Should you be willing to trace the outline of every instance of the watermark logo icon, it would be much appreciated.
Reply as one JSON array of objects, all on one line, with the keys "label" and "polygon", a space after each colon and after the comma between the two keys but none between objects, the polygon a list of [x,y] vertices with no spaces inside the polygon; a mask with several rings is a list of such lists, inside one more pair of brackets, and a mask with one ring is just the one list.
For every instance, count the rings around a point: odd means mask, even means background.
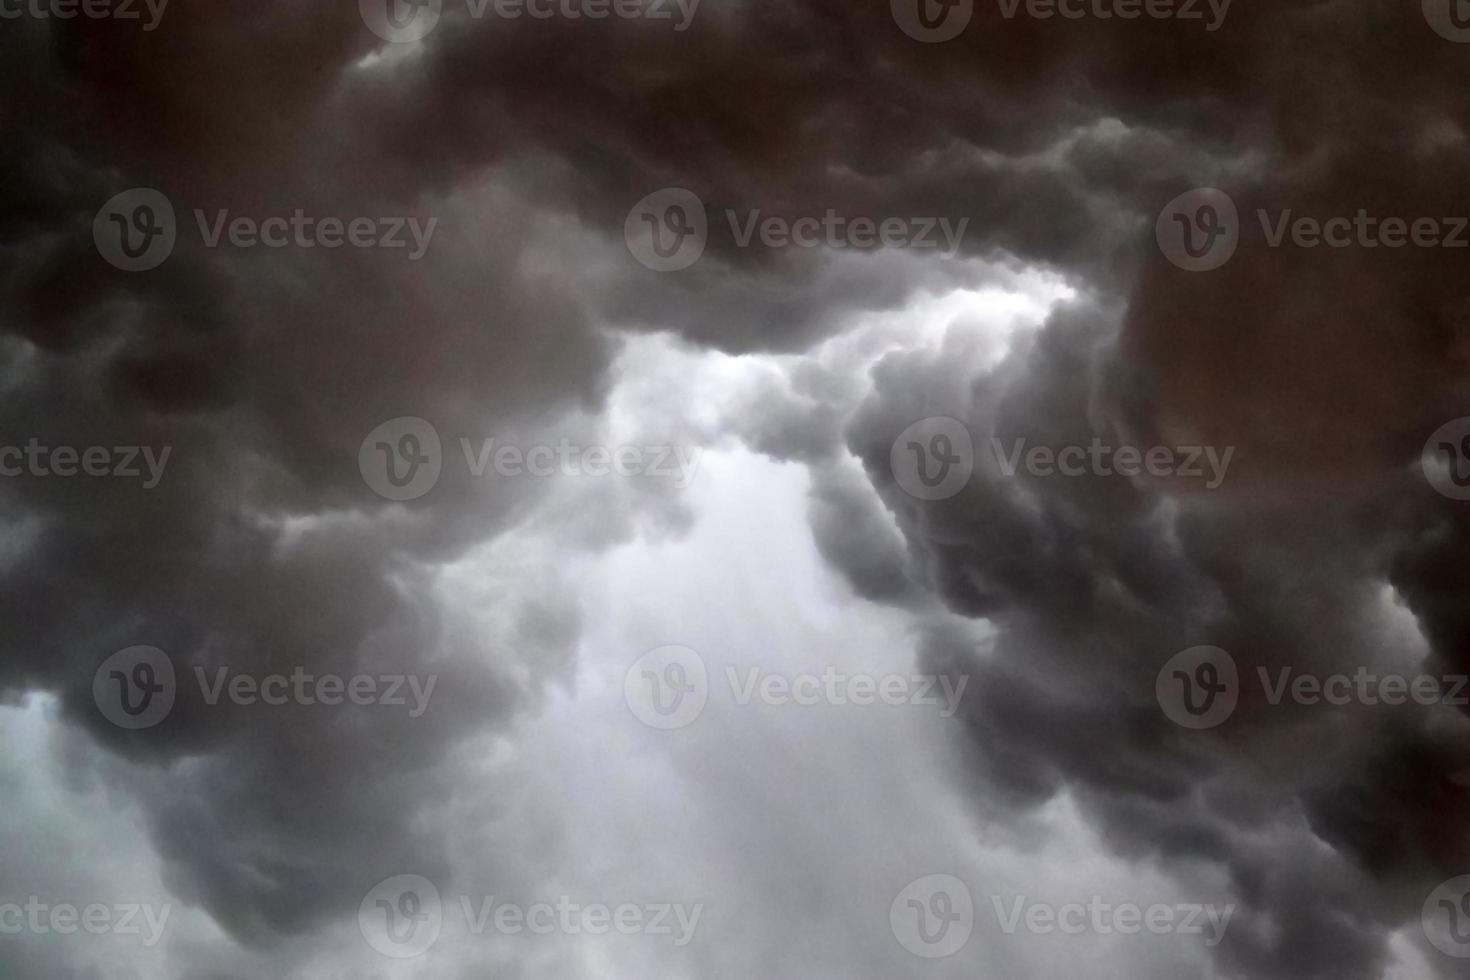
[{"label": "watermark logo icon", "polygon": [[630,211],[625,221],[624,231],[627,248],[639,263],[652,270],[662,272],[679,271],[692,265],[703,255],[708,239],[708,217],[702,201],[693,192],[683,188],[664,188],[644,197]]},{"label": "watermark logo icon", "polygon": [[127,272],[141,272],[156,268],[170,256],[176,244],[177,228],[174,209],[168,198],[158,190],[142,187],[122,192],[109,199],[96,214],[93,225],[94,243],[100,255],[112,266]]},{"label": "watermark logo icon", "polygon": [[441,17],[443,4],[442,0],[359,0],[359,10],[364,23],[373,34],[390,43],[410,43],[420,41],[435,29]]},{"label": "watermark logo icon", "polygon": [[1229,653],[1221,648],[1212,646],[1197,646],[1178,653],[1167,662],[1157,675],[1156,694],[1158,702],[1167,717],[1182,727],[1195,730],[1211,729],[1223,723],[1233,714],[1239,700],[1240,684],[1237,665]]},{"label": "watermark logo icon", "polygon": [[1441,495],[1459,501],[1470,500],[1470,417],[1464,417],[1447,423],[1436,430],[1426,443],[1421,456],[1421,467],[1427,482]]},{"label": "watermark logo icon", "polygon": [[965,946],[973,932],[974,910],[972,893],[964,882],[949,874],[931,874],[912,881],[894,899],[890,907],[890,925],[894,936],[907,951],[925,959],[938,959],[953,955]]},{"label": "watermark logo icon", "polygon": [[709,692],[708,673],[705,663],[698,653],[688,647],[670,645],[657,648],[644,654],[629,668],[624,679],[624,697],[629,708],[640,721],[654,729],[669,730],[683,728],[696,720],[705,709]]},{"label": "watermark logo icon", "polygon": [[106,659],[94,674],[93,687],[94,702],[103,716],[114,725],[127,730],[140,730],[154,727],[169,715],[176,697],[175,668],[166,653],[157,647],[141,645],[120,650]]},{"label": "watermark logo icon", "polygon": [[923,419],[906,428],[893,443],[890,455],[890,464],[895,480],[906,493],[921,500],[934,501],[951,498],[963,490],[974,472],[974,450],[971,435],[964,423],[954,418],[941,416]]},{"label": "watermark logo icon", "polygon": [[1185,193],[1172,200],[1162,211],[1156,223],[1156,238],[1162,252],[1171,263],[1186,271],[1197,272],[1214,270],[1226,264],[1235,253],[1240,239],[1240,223],[1238,210],[1233,200],[1223,191],[1213,188],[1200,188]]},{"label": "watermark logo icon", "polygon": [[1470,43],[1470,0],[1423,0],[1422,5],[1425,18],[1434,31],[1448,40],[1459,43]]},{"label": "watermark logo icon", "polygon": [[437,483],[443,467],[443,454],[439,434],[432,424],[421,418],[404,415],[381,424],[368,435],[359,449],[359,469],[366,483],[374,492],[389,500],[405,501],[425,496]]},{"label": "watermark logo icon", "polygon": [[1470,958],[1470,875],[1461,875],[1442,884],[1430,894],[1422,909],[1422,928],[1429,941],[1439,950],[1449,956],[1457,958]]},{"label": "watermark logo icon", "polygon": [[926,43],[936,43],[952,40],[965,30],[973,16],[973,0],[891,0],[891,9],[894,20],[903,32],[913,39]]},{"label": "watermark logo icon", "polygon": [[405,959],[421,955],[437,942],[443,923],[442,899],[434,884],[421,875],[403,874],[388,878],[374,887],[361,902],[358,916],[361,933],[375,951],[390,958]]}]

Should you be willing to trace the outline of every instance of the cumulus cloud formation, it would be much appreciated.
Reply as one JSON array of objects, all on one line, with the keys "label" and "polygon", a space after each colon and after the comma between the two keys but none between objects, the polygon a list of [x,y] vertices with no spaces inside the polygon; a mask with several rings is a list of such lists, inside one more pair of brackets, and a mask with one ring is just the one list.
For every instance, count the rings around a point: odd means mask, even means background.
[{"label": "cumulus cloud formation", "polygon": [[[641,3],[595,19],[577,2],[509,17],[501,4],[273,0],[244,7],[172,1],[139,21],[17,4],[0,24],[7,87],[0,196],[0,465],[0,609],[1,778],[22,815],[0,846],[0,904],[39,895],[176,906],[175,929],[156,952],[103,953],[53,934],[0,935],[0,972],[57,977],[411,976],[416,963],[449,976],[656,975],[1049,975],[1091,960],[1133,976],[1448,977],[1459,967],[1419,922],[1435,887],[1470,871],[1470,752],[1463,705],[1305,704],[1260,682],[1282,674],[1470,674],[1466,505],[1425,477],[1425,440],[1466,411],[1465,220],[1467,46],[1455,7],[1355,0],[1185,5],[1128,18],[1125,3]],[[1117,896],[1134,880],[1162,900],[1232,903],[1235,918],[1218,945],[1027,945],[999,933],[927,964],[888,935],[889,900],[923,873],[970,875],[979,919],[995,932],[987,878],[1066,902],[1065,868],[1084,865]],[[719,684],[727,667],[925,673],[969,684],[956,715],[938,727],[880,714],[738,712],[714,698],[691,735],[638,729],[622,702],[623,668],[666,643],[696,649]],[[398,962],[362,941],[358,907],[380,881],[408,872],[436,882],[451,913],[465,895],[705,905],[694,942],[486,941],[448,919],[435,959]],[[1226,650],[1242,681],[1228,721],[1192,731],[1161,711],[1158,678],[1172,656],[1201,645]],[[641,202],[669,187],[691,194],[707,227],[686,267],[661,272],[633,239]],[[406,701],[242,698],[220,683],[300,674],[401,679]],[[904,436],[929,418],[966,432],[973,471],[952,493],[914,493],[894,461],[954,444]],[[99,710],[99,689],[156,683],[158,660],[108,673],[109,657],[138,646],[159,650],[175,675],[164,716],[132,727]],[[1061,447],[1197,448],[1201,470],[1100,470],[1058,475]],[[1201,187],[1223,191],[1233,208],[1228,261],[1189,251],[1217,211],[1182,210],[1185,258],[1166,241],[1170,203]],[[155,264],[103,244],[107,232],[152,234],[137,187],[167,200],[171,251]],[[374,9],[419,36],[389,42]]]}]

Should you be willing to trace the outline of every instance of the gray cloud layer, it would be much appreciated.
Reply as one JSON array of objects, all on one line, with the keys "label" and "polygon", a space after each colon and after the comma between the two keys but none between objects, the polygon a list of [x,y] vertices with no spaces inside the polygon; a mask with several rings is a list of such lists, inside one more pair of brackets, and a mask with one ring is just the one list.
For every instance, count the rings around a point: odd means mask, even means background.
[{"label": "gray cloud layer", "polygon": [[[771,383],[728,432],[758,451],[811,467],[811,528],[821,552],[865,599],[933,612],[921,662],[973,677],[965,772],[977,819],[1016,819],[1069,790],[1120,855],[1223,865],[1249,922],[1216,955],[1227,976],[1380,977],[1388,933],[1412,919],[1430,887],[1470,866],[1464,721],[1421,709],[1332,716],[1248,703],[1226,730],[1183,738],[1153,704],[1153,675],[1173,652],[1202,642],[1228,647],[1244,669],[1398,663],[1381,598],[1388,585],[1420,622],[1435,671],[1470,670],[1463,555],[1470,518],[1426,487],[1413,468],[1426,434],[1464,410],[1465,287],[1455,251],[1269,250],[1249,222],[1237,258],[1209,277],[1179,272],[1153,246],[1153,220],[1164,201],[1193,186],[1227,186],[1244,213],[1287,207],[1309,214],[1451,215],[1462,209],[1470,51],[1430,32],[1415,8],[1386,0],[1292,0],[1236,6],[1218,33],[1170,21],[1009,21],[985,3],[955,42],[918,45],[895,27],[885,3],[809,2],[705,7],[687,33],[641,22],[473,21],[452,12],[419,49],[364,63],[379,46],[349,2],[177,5],[155,33],[108,21],[5,22],[0,47],[10,102],[0,110],[7,179],[0,187],[0,397],[8,443],[173,446],[167,478],[151,492],[105,480],[5,482],[1,691],[49,690],[104,752],[121,760],[173,889],[247,946],[340,920],[374,882],[407,866],[449,874],[431,813],[454,795],[453,749],[532,711],[575,654],[581,614],[554,575],[496,596],[500,632],[487,636],[435,600],[435,569],[528,519],[536,487],[478,483],[450,469],[432,497],[398,508],[370,494],[354,465],[360,440],[381,420],[417,414],[449,434],[548,435],[558,419],[603,407],[619,345],[605,329],[660,330],[720,352],[803,352],[870,312],[901,309],[921,292],[975,285],[977,265],[926,257],[741,249],[718,233],[695,269],[663,276],[632,263],[618,238],[629,206],[659,186],[689,186],[711,210],[969,217],[966,257],[1059,271],[1082,293],[992,369],[940,353],[897,353],[880,361],[865,392],[808,364]],[[110,652],[140,642],[168,649],[181,669],[437,672],[441,699],[423,719],[289,708],[268,722],[186,696],[158,730],[128,734],[105,724],[91,704],[92,672]],[[960,497],[921,506],[893,485],[887,456],[899,431],[929,414],[962,418],[978,439],[1231,444],[1240,454],[1227,489],[980,477]],[[421,262],[390,251],[207,250],[191,226],[194,207],[258,215],[438,216],[438,234]],[[92,249],[91,216],[112,193],[141,184],[168,193],[183,221],[175,256],[146,276],[114,271]],[[667,501],[617,499],[558,542],[568,552],[630,538],[639,519],[680,525]],[[950,614],[993,619],[1000,636],[983,655],[945,627]],[[856,455],[887,513],[845,460]]]}]

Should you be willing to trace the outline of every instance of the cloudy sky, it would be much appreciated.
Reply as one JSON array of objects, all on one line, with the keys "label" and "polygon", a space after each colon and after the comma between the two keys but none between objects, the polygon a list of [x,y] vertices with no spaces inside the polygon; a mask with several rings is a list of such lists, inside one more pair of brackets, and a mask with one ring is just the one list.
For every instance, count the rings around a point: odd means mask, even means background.
[{"label": "cloudy sky", "polygon": [[1437,0],[0,0],[0,622],[0,976],[54,980],[737,978],[1436,980],[1470,975],[1470,532],[1470,142],[1470,2]]}]

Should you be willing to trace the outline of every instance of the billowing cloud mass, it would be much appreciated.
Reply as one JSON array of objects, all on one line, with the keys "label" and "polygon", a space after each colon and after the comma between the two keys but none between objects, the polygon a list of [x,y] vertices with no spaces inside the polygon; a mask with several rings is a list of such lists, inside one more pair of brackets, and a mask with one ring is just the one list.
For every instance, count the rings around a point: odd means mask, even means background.
[{"label": "billowing cloud mass", "polygon": [[[1466,214],[1470,49],[1433,30],[1416,3],[1369,0],[1235,2],[1221,21],[1122,17],[1038,18],[979,0],[963,33],[939,44],[911,38],[886,2],[711,0],[670,18],[474,17],[456,0],[421,41],[385,43],[351,0],[172,1],[153,31],[125,19],[0,19],[5,177],[0,188],[0,401],[4,446],[169,447],[161,479],[0,479],[0,697],[15,708],[0,774],[35,832],[0,835],[0,902],[33,894],[47,867],[107,849],[67,808],[127,814],[117,863],[62,876],[75,891],[124,886],[177,903],[189,931],[162,967],[0,936],[0,972],[22,976],[398,976],[357,935],[358,903],[381,880],[409,870],[465,891],[555,894],[610,853],[640,853],[673,902],[696,869],[717,896],[690,951],[640,961],[647,975],[889,976],[934,964],[936,975],[1056,976],[1085,958],[916,961],[874,949],[900,865],[849,866],[890,848],[919,864],[1002,842],[1024,855],[1058,825],[1117,867],[1145,868],[1166,888],[1238,905],[1228,938],[1198,958],[1107,959],[1123,975],[1328,978],[1459,975],[1418,926],[1426,895],[1470,867],[1470,722],[1463,707],[1272,704],[1259,672],[1470,674],[1470,512],[1425,481],[1419,456],[1431,432],[1466,412],[1470,334],[1463,249],[1272,244],[1279,217],[1437,219]],[[502,445],[621,443],[707,450],[702,483],[761,473],[804,502],[777,556],[819,603],[850,610],[784,635],[841,667],[866,635],[891,640],[899,667],[970,681],[940,755],[918,760],[848,720],[764,728],[732,750],[713,736],[666,760],[640,741],[622,782],[572,765],[593,673],[661,645],[737,634],[784,657],[744,601],[782,602],[781,589],[743,587],[742,533],[701,533],[689,497],[661,483],[480,479],[460,449],[493,436]],[[209,704],[196,675],[289,673],[300,666],[318,674],[437,676],[431,711]],[[1006,450],[1093,444],[1231,449],[1222,477],[1006,474]],[[1199,645],[1228,650],[1245,682],[1229,723],[1191,732],[1161,712],[1154,681],[1173,655]],[[827,215],[932,219],[938,248],[742,246],[741,221]],[[160,725],[130,732],[98,713],[93,677],[111,654],[140,644],[165,650],[183,683]],[[443,440],[444,469],[430,495],[395,502],[365,483],[358,455],[375,426],[405,416],[428,420]],[[1240,212],[1236,253],[1208,274],[1180,269],[1158,246],[1155,221],[1170,200],[1200,186],[1225,190]],[[633,204],[668,186],[692,190],[708,212],[708,242],[697,264],[669,273],[641,265],[623,239]],[[176,210],[177,245],[161,267],[123,272],[98,252],[93,219],[114,194],[156,188]],[[890,455],[902,432],[931,416],[958,419],[973,437],[975,473],[960,493],[924,501],[900,486]],[[405,248],[232,247],[228,221],[295,215],[402,220]],[[600,583],[610,556],[657,576],[627,549],[689,548],[728,574],[666,608]],[[454,953],[426,976],[599,976],[585,951]],[[644,784],[700,815],[699,831],[657,840],[635,818]],[[915,820],[910,794],[958,802],[943,839],[896,844]],[[862,855],[830,845],[806,812],[832,799],[851,805]],[[997,317],[943,305],[954,296],[1031,299]],[[775,759],[812,739],[811,768]],[[584,832],[604,804],[602,841]]]}]

